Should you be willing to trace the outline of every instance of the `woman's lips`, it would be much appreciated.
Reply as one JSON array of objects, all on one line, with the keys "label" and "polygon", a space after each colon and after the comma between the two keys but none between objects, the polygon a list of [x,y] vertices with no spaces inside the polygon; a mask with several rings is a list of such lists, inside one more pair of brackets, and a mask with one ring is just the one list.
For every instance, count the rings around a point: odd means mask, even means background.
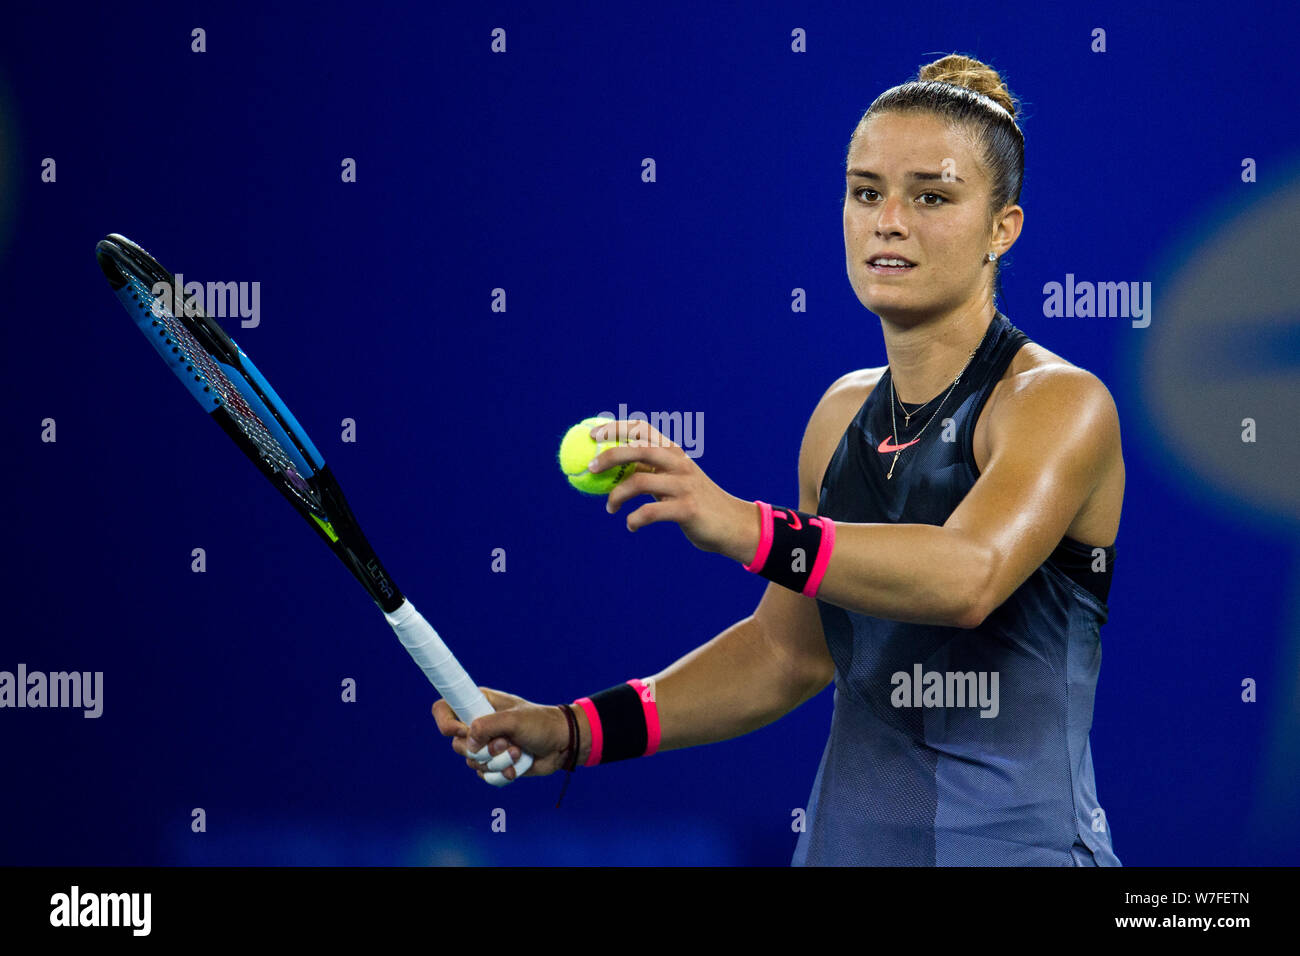
[{"label": "woman's lips", "polygon": [[916,267],[915,265],[903,266],[890,266],[878,265],[868,262],[867,265],[868,270],[874,274],[881,275],[899,275],[910,271]]}]

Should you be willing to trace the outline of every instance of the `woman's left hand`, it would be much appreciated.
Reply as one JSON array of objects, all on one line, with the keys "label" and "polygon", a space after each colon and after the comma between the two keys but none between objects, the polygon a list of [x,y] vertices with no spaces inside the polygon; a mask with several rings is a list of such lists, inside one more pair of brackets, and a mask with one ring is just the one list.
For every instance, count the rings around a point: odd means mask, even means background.
[{"label": "woman's left hand", "polygon": [[723,554],[743,562],[751,561],[758,547],[759,517],[755,503],[731,496],[712,481],[683,449],[643,420],[621,420],[592,428],[591,435],[598,441],[617,439],[620,444],[597,455],[590,471],[599,472],[629,462],[637,462],[637,471],[615,486],[608,496],[607,511],[615,514],[626,501],[638,495],[649,494],[656,500],[632,511],[625,521],[630,532],[663,520],[677,523],[690,542],[703,551]]}]

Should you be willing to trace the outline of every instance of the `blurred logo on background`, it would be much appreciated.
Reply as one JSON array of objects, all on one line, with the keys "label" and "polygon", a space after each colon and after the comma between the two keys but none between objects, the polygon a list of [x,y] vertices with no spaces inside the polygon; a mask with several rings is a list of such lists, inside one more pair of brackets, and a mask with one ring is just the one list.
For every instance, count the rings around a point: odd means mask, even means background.
[{"label": "blurred logo on background", "polygon": [[[1153,323],[1139,343],[1145,347],[1140,370],[1144,404],[1153,424],[1174,454],[1235,511],[1242,503],[1276,518],[1300,524],[1300,258],[1300,176],[1254,202],[1244,200],[1238,213],[1217,223],[1210,234],[1203,235],[1161,286],[1161,322]],[[1261,186],[1244,184],[1240,188],[1247,197]]]},{"label": "blurred logo on background", "polygon": [[[1174,263],[1160,283],[1162,321],[1152,324],[1140,340],[1139,386],[1149,421],[1175,461],[1171,474],[1187,482],[1188,490],[1237,519],[1254,514],[1269,533],[1288,533],[1300,552],[1300,312],[1300,166],[1296,165],[1282,188],[1242,183],[1240,202],[1226,214],[1211,219],[1199,236],[1186,237],[1167,261]],[[1283,566],[1263,569],[1277,578],[1260,582],[1267,589],[1287,589],[1291,618],[1283,626],[1275,651],[1261,658],[1258,666],[1268,673],[1257,706],[1268,708],[1267,739],[1263,741],[1261,771],[1249,822],[1254,838],[1271,846],[1300,845],[1300,820],[1294,810],[1300,799],[1300,619],[1300,557],[1289,572]],[[1248,681],[1259,674],[1231,675],[1224,692],[1237,693],[1234,680]]]}]

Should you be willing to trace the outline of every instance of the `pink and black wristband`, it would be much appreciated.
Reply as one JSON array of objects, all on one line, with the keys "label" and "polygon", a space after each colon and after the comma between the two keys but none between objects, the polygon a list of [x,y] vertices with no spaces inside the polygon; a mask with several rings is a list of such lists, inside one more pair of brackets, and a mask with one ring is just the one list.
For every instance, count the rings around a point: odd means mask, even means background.
[{"label": "pink and black wristband", "polygon": [[831,519],[786,508],[775,508],[765,502],[756,501],[760,514],[760,541],[753,560],[743,567],[749,571],[806,596],[815,597],[826,572],[835,543],[835,525]]},{"label": "pink and black wristband", "polygon": [[583,766],[589,767],[635,757],[654,755],[660,743],[660,730],[656,704],[650,687],[635,679],[575,701],[586,714],[592,738],[588,757]]}]

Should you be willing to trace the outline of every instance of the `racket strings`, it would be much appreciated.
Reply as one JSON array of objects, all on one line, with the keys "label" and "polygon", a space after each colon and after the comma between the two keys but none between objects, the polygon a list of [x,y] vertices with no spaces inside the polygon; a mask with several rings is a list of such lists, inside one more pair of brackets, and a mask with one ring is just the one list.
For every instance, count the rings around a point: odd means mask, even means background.
[{"label": "racket strings", "polygon": [[216,405],[224,406],[237,426],[254,445],[265,461],[288,478],[288,487],[314,511],[322,511],[321,503],[310,493],[310,489],[298,473],[290,457],[225,373],[215,357],[203,346],[166,305],[162,298],[153,294],[141,280],[131,275],[128,280],[142,308],[153,316],[155,326],[169,341],[175,353],[183,358],[189,372],[210,389]]}]

